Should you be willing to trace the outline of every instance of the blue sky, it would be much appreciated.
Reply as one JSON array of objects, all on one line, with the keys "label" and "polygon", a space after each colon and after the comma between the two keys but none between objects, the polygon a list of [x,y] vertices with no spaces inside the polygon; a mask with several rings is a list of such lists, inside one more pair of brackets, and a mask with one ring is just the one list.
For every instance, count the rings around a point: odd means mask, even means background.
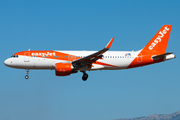
[{"label": "blue sky", "polygon": [[[1,70],[0,89],[0,119],[3,120],[90,120],[109,120],[121,118],[128,118],[144,116],[156,113],[159,114],[167,114],[175,112],[179,110],[180,102],[179,91],[180,93],[179,64],[179,40],[180,36],[179,32],[180,24],[180,2],[177,0],[172,1],[166,0],[153,1],[129,0],[97,1],[93,0],[89,1],[78,0],[74,1],[69,0],[65,1],[44,0],[18,1],[9,0],[7,1],[1,1],[0,8],[0,38],[1,42],[0,46],[1,50],[0,65]],[[88,72],[89,77],[86,82],[81,81],[82,73],[73,74],[66,77],[59,77],[55,76],[55,71],[47,70],[30,70],[30,78],[25,80],[26,71],[22,70],[9,68],[4,65],[4,60],[17,52],[30,49],[33,50],[101,50],[109,41],[113,36],[115,39],[110,50],[116,51],[137,50],[142,49],[164,24],[173,24],[167,50],[167,52],[174,52],[178,58],[168,61],[148,66],[126,70],[108,71],[96,71]]]}]

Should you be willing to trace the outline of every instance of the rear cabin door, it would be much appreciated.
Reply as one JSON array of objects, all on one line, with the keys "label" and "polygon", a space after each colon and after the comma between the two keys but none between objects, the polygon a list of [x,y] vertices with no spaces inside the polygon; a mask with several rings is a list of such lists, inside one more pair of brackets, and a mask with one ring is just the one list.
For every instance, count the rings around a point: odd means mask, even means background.
[{"label": "rear cabin door", "polygon": [[137,63],[142,63],[142,53],[140,53],[137,58]]}]

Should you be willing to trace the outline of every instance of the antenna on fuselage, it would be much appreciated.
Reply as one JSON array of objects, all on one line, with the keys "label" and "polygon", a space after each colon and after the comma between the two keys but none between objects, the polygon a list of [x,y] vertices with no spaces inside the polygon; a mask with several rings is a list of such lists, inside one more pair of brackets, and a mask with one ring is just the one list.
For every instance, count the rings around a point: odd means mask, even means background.
[{"label": "antenna on fuselage", "polygon": [[30,49],[27,50],[30,51]]}]

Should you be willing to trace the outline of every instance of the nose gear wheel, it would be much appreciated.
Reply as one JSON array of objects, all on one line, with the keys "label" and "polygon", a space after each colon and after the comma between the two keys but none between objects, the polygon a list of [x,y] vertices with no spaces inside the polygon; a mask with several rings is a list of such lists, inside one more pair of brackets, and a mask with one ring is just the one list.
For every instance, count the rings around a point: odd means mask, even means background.
[{"label": "nose gear wheel", "polygon": [[26,70],[27,76],[26,74],[25,79],[28,79],[29,78],[28,73],[29,75],[29,69]]}]

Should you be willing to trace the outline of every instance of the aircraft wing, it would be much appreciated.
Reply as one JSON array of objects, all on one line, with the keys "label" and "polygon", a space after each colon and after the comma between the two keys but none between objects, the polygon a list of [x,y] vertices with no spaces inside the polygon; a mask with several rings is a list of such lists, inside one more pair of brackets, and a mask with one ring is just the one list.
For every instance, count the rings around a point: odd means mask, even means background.
[{"label": "aircraft wing", "polygon": [[87,56],[73,61],[72,64],[80,63],[89,62],[93,63],[94,62],[98,60],[98,59],[102,59],[103,55],[102,54],[109,50],[114,39],[114,37],[113,37],[106,46],[105,48],[95,53],[91,54]]}]

